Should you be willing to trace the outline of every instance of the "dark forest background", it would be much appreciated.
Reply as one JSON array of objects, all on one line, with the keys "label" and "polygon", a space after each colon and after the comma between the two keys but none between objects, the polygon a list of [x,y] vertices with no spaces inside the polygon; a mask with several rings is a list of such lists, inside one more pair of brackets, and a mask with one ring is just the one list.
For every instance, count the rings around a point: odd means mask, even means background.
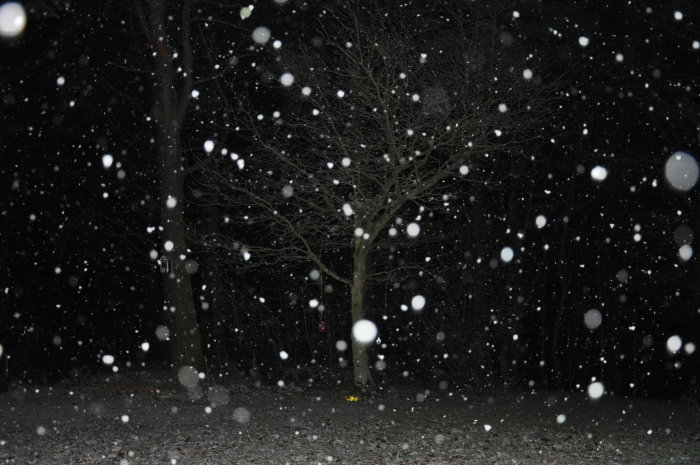
[{"label": "dark forest background", "polygon": [[[368,282],[365,315],[378,325],[380,341],[368,351],[374,381],[567,389],[584,389],[595,376],[615,395],[684,396],[697,389],[698,354],[692,350],[700,334],[699,258],[679,259],[679,246],[693,243],[692,232],[700,230],[698,187],[684,193],[673,189],[664,179],[664,164],[676,150],[700,155],[700,49],[699,6],[693,1],[644,2],[522,1],[477,2],[389,2],[362,12],[420,18],[419,24],[437,24],[451,34],[459,33],[444,19],[459,10],[466,21],[486,21],[493,35],[482,38],[502,56],[532,61],[533,82],[552,98],[542,111],[531,115],[531,137],[507,155],[469,164],[470,173],[453,181],[448,202],[411,202],[401,214],[406,224],[421,214],[421,236],[411,243],[399,229],[405,247],[381,249],[377,260],[401,270]],[[160,119],[151,53],[132,2],[51,2],[25,2],[29,20],[22,38],[0,42],[0,340],[4,381],[54,382],[79,373],[110,372],[101,356],[114,355],[120,370],[167,367],[171,362],[170,342],[158,340],[156,329],[168,324],[158,259],[162,254],[157,127]],[[190,259],[188,266],[208,376],[253,376],[265,382],[351,381],[349,353],[337,351],[337,340],[351,341],[350,292],[310,261],[243,258],[246,243],[277,245],[279,236],[240,202],[214,201],[207,170],[242,172],[231,158],[228,166],[208,164],[204,141],[238,154],[250,164],[255,144],[242,127],[251,107],[266,115],[282,110],[289,121],[307,111],[299,90],[283,88],[278,79],[300,49],[334,57],[325,40],[332,31],[335,3],[256,0],[249,18],[241,18],[242,3],[222,1],[192,5],[195,69],[203,68],[182,129],[182,155],[188,171],[183,202]],[[415,54],[427,53],[429,67],[443,39],[438,35]],[[585,312],[599,309],[603,323],[593,331],[584,324]],[[259,25],[272,31],[269,43],[257,44],[250,36]],[[185,2],[171,1],[165,11],[177,22]],[[409,308],[414,295],[424,295],[428,304],[420,313]],[[670,354],[666,340],[679,335],[685,348]],[[597,182],[590,175],[596,165],[607,169],[607,179]],[[264,184],[268,174],[250,170],[247,179]],[[218,246],[215,237],[227,237],[243,248]],[[500,258],[506,245],[516,252],[509,264]],[[106,169],[103,155],[112,154],[114,163]],[[541,214],[548,220],[541,229],[535,219]]]}]

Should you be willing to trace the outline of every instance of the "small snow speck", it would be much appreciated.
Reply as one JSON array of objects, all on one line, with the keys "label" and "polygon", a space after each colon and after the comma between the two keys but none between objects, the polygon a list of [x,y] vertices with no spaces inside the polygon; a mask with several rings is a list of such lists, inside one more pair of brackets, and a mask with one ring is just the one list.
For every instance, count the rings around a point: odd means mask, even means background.
[{"label": "small snow speck", "polygon": [[682,191],[688,191],[692,189],[698,180],[699,170],[698,164],[693,156],[685,152],[678,151],[670,156],[665,165],[665,176],[669,184],[675,189]]},{"label": "small snow speck", "polygon": [[587,389],[588,396],[592,399],[598,399],[602,397],[605,389],[603,383],[595,381],[590,384]]},{"label": "small snow speck", "polygon": [[538,215],[535,220],[535,223],[538,229],[541,229],[545,227],[547,223],[547,220],[545,216],[543,215]]},{"label": "small snow speck", "polygon": [[693,254],[693,250],[691,246],[687,244],[683,244],[679,249],[678,254],[682,261],[687,261],[691,259]]},{"label": "small snow speck", "polygon": [[674,336],[669,337],[666,343],[667,350],[671,353],[674,354],[680,351],[680,350],[682,346],[682,341],[681,337],[677,335],[672,335]]},{"label": "small snow speck", "polygon": [[294,193],[294,189],[292,185],[288,184],[282,188],[282,195],[284,198],[288,198],[292,197]]},{"label": "small snow speck", "polygon": [[408,236],[413,238],[418,236],[420,232],[420,227],[418,223],[413,222],[409,224],[408,223],[406,230]]},{"label": "small snow speck", "polygon": [[115,160],[111,154],[106,154],[102,156],[102,163],[105,169],[106,168],[110,168]]},{"label": "small snow speck", "polygon": [[421,311],[425,307],[426,301],[425,297],[421,295],[417,295],[412,298],[411,303],[411,307],[416,311]]},{"label": "small snow speck", "polygon": [[156,329],[155,333],[157,338],[162,341],[165,341],[169,339],[170,333],[169,329],[167,326],[163,325],[159,325]]},{"label": "small snow speck", "polygon": [[0,6],[0,36],[5,37],[15,37],[21,34],[26,25],[27,19],[26,12],[20,3],[16,2],[8,2]]},{"label": "small snow speck", "polygon": [[584,315],[584,323],[588,329],[592,330],[598,328],[602,323],[602,316],[601,312],[597,309],[589,309]]},{"label": "small snow speck", "polygon": [[343,352],[343,351],[347,350],[348,346],[347,342],[341,339],[341,340],[336,341],[335,347],[339,352]]},{"label": "small snow speck", "polygon": [[233,414],[233,418],[236,422],[241,423],[245,423],[249,422],[251,418],[251,414],[249,410],[247,408],[243,407],[239,407],[234,410]]},{"label": "small snow speck", "polygon": [[287,87],[291,86],[294,82],[295,78],[294,77],[291,73],[287,72],[283,74],[282,74],[280,78],[280,82],[283,86]]},{"label": "small snow speck", "polygon": [[354,323],[352,330],[352,334],[354,339],[358,342],[362,344],[369,344],[375,341],[378,331],[376,325],[372,321],[365,319],[360,319]]},{"label": "small snow speck", "polygon": [[262,26],[255,28],[252,34],[253,40],[258,44],[263,45],[268,42],[271,36],[271,32],[269,28]]},{"label": "small snow speck", "polygon": [[505,263],[509,263],[514,257],[514,253],[513,248],[505,246],[501,251],[500,256],[501,260]]},{"label": "small snow speck", "polygon": [[608,174],[608,172],[606,168],[602,166],[598,165],[592,169],[590,174],[591,174],[592,179],[596,181],[602,181],[606,179]]}]

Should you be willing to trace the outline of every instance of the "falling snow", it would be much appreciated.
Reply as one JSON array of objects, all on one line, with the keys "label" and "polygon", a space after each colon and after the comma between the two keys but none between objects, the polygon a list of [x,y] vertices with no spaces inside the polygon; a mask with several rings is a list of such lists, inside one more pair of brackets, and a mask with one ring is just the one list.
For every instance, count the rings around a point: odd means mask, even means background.
[{"label": "falling snow", "polygon": [[294,78],[293,74],[287,72],[281,75],[279,80],[282,85],[287,87],[291,86],[294,82]]},{"label": "falling snow", "polygon": [[500,257],[503,262],[508,263],[513,260],[514,256],[514,252],[512,248],[510,247],[505,247],[501,250],[500,255]]},{"label": "falling snow", "polygon": [[426,300],[424,296],[421,295],[417,295],[413,297],[411,301],[411,305],[412,309],[416,311],[420,311],[424,309],[426,302]]},{"label": "falling snow", "polygon": [[22,33],[27,23],[27,16],[23,6],[17,2],[7,2],[0,5],[0,36],[5,37],[16,37]]},{"label": "falling snow", "polygon": [[602,166],[598,165],[591,169],[590,175],[591,173],[591,178],[596,181],[603,181],[607,178],[608,174],[608,172],[606,168]]},{"label": "falling snow", "polygon": [[271,32],[269,28],[263,26],[259,26],[253,30],[252,37],[255,42],[262,45],[267,43],[271,36]]},{"label": "falling snow", "polygon": [[602,316],[601,312],[597,309],[592,309],[587,311],[584,315],[584,323],[588,329],[593,330],[599,327],[602,323]]},{"label": "falling snow", "polygon": [[697,162],[693,156],[684,152],[675,152],[666,162],[664,171],[666,179],[672,187],[680,191],[688,191],[694,187],[698,179],[699,168]]},{"label": "falling snow", "polygon": [[408,236],[413,238],[417,237],[420,233],[420,229],[421,229],[419,224],[415,222],[412,222],[408,224],[406,228],[406,232]]},{"label": "falling snow", "polygon": [[378,332],[377,326],[371,321],[366,319],[360,319],[354,323],[352,329],[352,333],[354,340],[362,344],[370,344],[376,339]]},{"label": "falling snow", "polygon": [[204,464],[209,463],[458,463],[700,463],[697,440],[700,309],[697,274],[699,100],[697,15],[690,2],[675,2],[672,8],[636,2],[517,2],[436,3],[422,9],[415,4],[267,1],[225,5],[214,2],[140,2],[127,9],[117,0],[72,2],[0,1],[1,75],[0,246],[0,463]]}]

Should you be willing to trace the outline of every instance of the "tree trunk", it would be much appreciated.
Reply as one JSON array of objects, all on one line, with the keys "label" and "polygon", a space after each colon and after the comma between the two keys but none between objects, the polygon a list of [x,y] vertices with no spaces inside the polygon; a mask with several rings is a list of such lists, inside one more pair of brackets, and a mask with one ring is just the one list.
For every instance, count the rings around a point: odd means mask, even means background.
[{"label": "tree trunk", "polygon": [[504,388],[509,388],[511,384],[512,380],[511,371],[511,366],[509,358],[509,344],[508,340],[507,335],[503,335],[500,339],[501,339],[499,346],[499,376],[501,384]]},{"label": "tree trunk", "polygon": [[[556,275],[559,281],[559,298],[557,303],[556,314],[552,329],[551,348],[552,370],[552,380],[558,390],[564,388],[562,368],[560,362],[560,337],[564,328],[565,310],[568,301],[569,283],[569,276],[565,260],[567,259],[568,245],[568,222],[564,222],[562,226],[559,250],[556,269]],[[574,198],[575,183],[570,182],[567,192],[567,203],[570,205]],[[567,358],[571,354],[566,354]]]},{"label": "tree trunk", "polygon": [[[8,236],[9,230],[8,226],[8,221],[3,220],[0,235],[1,240],[0,245],[0,268],[1,272],[0,277],[0,392],[7,391],[9,382],[8,349],[9,341],[11,336],[10,327],[10,313],[9,296],[11,279],[10,278],[9,245]],[[3,175],[6,171],[4,169],[0,171],[0,180],[4,182]]]},{"label": "tree trunk", "polygon": [[[0,392],[7,392],[9,381],[9,365],[8,352],[10,339],[13,335],[10,330],[10,292],[14,292],[13,286],[9,285],[13,282],[11,274],[10,246],[13,242],[10,238],[10,230],[9,226],[8,215],[3,214],[0,223],[0,340]],[[6,163],[4,158],[3,162],[0,166],[0,182],[5,186],[10,185],[10,172],[11,174],[9,159]],[[3,203],[0,207],[5,208],[6,203]]]},{"label": "tree trunk", "polygon": [[136,11],[145,33],[153,48],[154,70],[157,91],[155,101],[157,111],[155,128],[160,186],[160,212],[164,253],[173,265],[169,273],[164,275],[163,281],[165,304],[170,317],[171,365],[176,369],[184,365],[190,365],[199,370],[205,370],[199,327],[194,303],[190,276],[187,270],[188,253],[185,240],[184,195],[185,172],[182,159],[181,138],[182,123],[186,115],[192,79],[191,66],[192,54],[189,32],[189,19],[191,3],[187,0],[183,3],[182,22],[179,32],[181,36],[183,61],[186,70],[182,81],[178,82],[166,20],[166,0],[148,0],[146,4],[149,12],[139,2],[135,2]]},{"label": "tree trunk", "polygon": [[[166,244],[165,257],[169,259],[172,265],[170,273],[164,275],[163,282],[165,294],[165,304],[171,317],[170,337],[171,341],[171,364],[176,368],[188,364],[199,370],[205,370],[205,366],[196,311],[194,304],[190,275],[187,269],[188,257],[185,236],[184,201],[184,171],[181,165],[180,156],[179,132],[175,127],[169,131],[165,128],[159,128],[160,182],[161,216],[161,225],[163,229],[163,243]],[[167,199],[175,199],[175,205],[170,204]],[[167,251],[171,242],[173,248]]]},{"label": "tree trunk", "polygon": [[[355,249],[353,261],[353,277],[351,283],[351,312],[353,325],[358,321],[364,318],[365,314],[364,299],[365,301],[365,291],[368,273],[367,269],[369,252],[369,244],[361,238],[355,239]],[[354,381],[356,385],[365,385],[374,383],[369,369],[368,345],[364,345],[352,338],[352,349]]]},{"label": "tree trunk", "polygon": [[[220,374],[225,371],[228,364],[224,341],[225,337],[224,332],[225,313],[223,309],[225,302],[223,272],[216,255],[213,251],[215,247],[209,243],[202,255],[203,264],[199,267],[203,282],[206,286],[206,301],[209,305],[208,309],[201,311],[200,316],[205,340],[208,345],[208,356],[211,369],[215,370]],[[219,209],[214,206],[205,206],[202,212],[203,229],[207,237],[216,240],[220,232],[219,223]],[[238,374],[234,363],[234,367],[229,373]]]},{"label": "tree trunk", "polygon": [[9,347],[1,345],[3,343],[8,344],[10,335],[9,326],[9,294],[5,292],[5,288],[0,288],[0,291],[5,295],[0,295],[0,393],[8,391],[9,379],[9,364],[8,353]]}]

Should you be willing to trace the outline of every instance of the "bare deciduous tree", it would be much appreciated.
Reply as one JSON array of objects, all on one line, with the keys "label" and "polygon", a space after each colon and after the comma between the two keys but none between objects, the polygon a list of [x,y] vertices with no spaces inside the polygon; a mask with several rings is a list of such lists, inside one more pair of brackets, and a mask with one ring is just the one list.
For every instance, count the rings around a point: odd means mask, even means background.
[{"label": "bare deciduous tree", "polygon": [[[150,0],[133,0],[134,11],[147,45],[138,71],[146,72],[153,78],[155,86],[153,115],[154,119],[155,144],[158,160],[160,215],[164,255],[172,262],[172,269],[163,279],[166,307],[172,316],[170,337],[172,345],[172,361],[175,366],[192,365],[201,371],[205,365],[188,264],[191,257],[186,242],[185,197],[185,184],[187,175],[194,170],[186,158],[187,150],[183,137],[192,103],[201,89],[225,74],[236,61],[227,43],[222,51],[214,49],[214,25],[230,30],[239,28],[234,24],[225,20],[236,8],[213,2]],[[202,33],[206,30],[209,38]]]},{"label": "bare deciduous tree", "polygon": [[[375,273],[388,271],[385,263],[376,263],[377,252],[384,242],[395,248],[420,240],[421,221],[419,205],[448,203],[462,181],[476,175],[480,179],[508,176],[487,171],[494,157],[521,156],[524,148],[537,138],[544,112],[553,96],[524,59],[524,52],[499,42],[497,28],[472,12],[433,13],[430,18],[406,12],[359,6],[325,12],[314,26],[318,33],[309,44],[279,54],[281,94],[286,97],[278,113],[259,111],[248,102],[236,109],[248,120],[239,127],[237,136],[251,143],[249,154],[230,153],[229,166],[207,171],[204,181],[226,207],[237,207],[248,225],[272,232],[258,235],[258,240],[222,237],[217,242],[230,250],[235,247],[245,261],[270,264],[296,260],[311,262],[324,273],[350,288],[352,323],[365,318],[366,285]],[[366,345],[353,341],[352,350],[355,383],[364,385],[372,381]],[[396,220],[411,211],[418,214],[413,225]],[[309,39],[300,32],[302,42]]]}]

